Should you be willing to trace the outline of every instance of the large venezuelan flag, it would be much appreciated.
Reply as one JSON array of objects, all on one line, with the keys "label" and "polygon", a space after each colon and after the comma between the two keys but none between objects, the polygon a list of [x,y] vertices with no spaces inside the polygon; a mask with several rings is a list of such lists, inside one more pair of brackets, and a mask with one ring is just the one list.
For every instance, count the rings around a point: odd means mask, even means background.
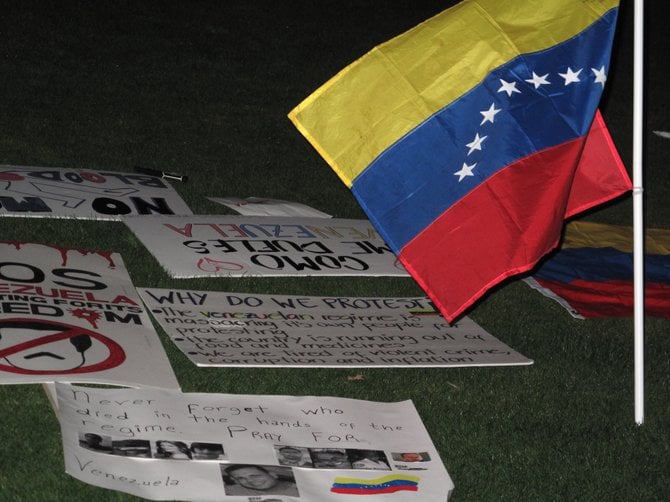
[{"label": "large venezuelan flag", "polygon": [[331,79],[289,114],[291,120],[347,184],[385,240],[450,322],[489,289],[509,276],[531,269],[541,257],[557,245],[564,218],[627,192],[632,185],[597,109],[607,74],[618,9],[618,0],[466,0],[376,48]]},{"label": "large venezuelan flag", "polygon": [[[532,287],[557,300],[576,317],[586,318],[603,317],[633,317],[633,228],[586,222],[573,222],[566,225],[565,235],[559,250],[542,263],[531,278],[526,280]],[[646,229],[644,266],[645,272],[645,314],[652,316],[670,318],[670,230],[660,229]]]}]

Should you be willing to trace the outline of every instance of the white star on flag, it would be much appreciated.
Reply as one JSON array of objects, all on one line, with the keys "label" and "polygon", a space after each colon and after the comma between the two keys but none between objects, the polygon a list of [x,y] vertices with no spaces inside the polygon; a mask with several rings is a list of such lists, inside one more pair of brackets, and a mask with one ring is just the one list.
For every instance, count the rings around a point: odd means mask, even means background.
[{"label": "white star on flag", "polygon": [[516,82],[508,82],[502,79],[500,79],[501,85],[497,92],[506,92],[510,98],[513,93],[522,93],[516,87]]},{"label": "white star on flag", "polygon": [[600,84],[604,87],[607,77],[605,73],[605,70],[603,65],[599,70],[592,68],[591,69],[595,76],[595,82]]},{"label": "white star on flag", "polygon": [[459,180],[457,181],[461,182],[466,176],[474,176],[472,170],[475,168],[476,164],[468,165],[464,162],[462,168],[458,171],[453,174],[459,176]]},{"label": "white star on flag", "polygon": [[[468,149],[466,156],[470,156],[475,150],[483,151],[483,141],[497,130],[495,125],[488,130],[489,134],[481,137],[477,131],[474,139],[465,145]],[[483,117],[479,125],[481,126],[488,122],[494,125],[497,114],[503,111],[503,107],[497,108],[495,102],[492,102],[488,109],[479,111],[480,115]],[[536,90],[545,85],[553,86],[552,82],[548,79],[550,72],[539,76],[535,71],[531,71],[532,77],[523,81],[533,85]],[[581,82],[580,77],[583,67],[573,71],[572,67],[568,67],[565,73],[556,72],[564,79],[564,85]],[[517,81],[507,81],[503,79],[499,79],[501,85],[497,92],[499,93],[504,92],[510,97],[515,93],[522,94],[521,90],[517,89]],[[478,164],[476,162],[468,166],[467,162],[463,162],[461,169],[453,173],[458,178],[458,182],[462,181],[467,177],[474,177],[473,171]],[[591,67],[594,77],[594,82],[604,85],[607,78],[604,65],[598,69]],[[486,176],[482,170],[481,175]]]},{"label": "white star on flag", "polygon": [[547,80],[548,74],[542,75],[544,76],[539,76],[534,72],[532,72],[532,78],[530,79],[526,79],[525,81],[534,85],[535,89],[537,89],[542,85],[546,85],[551,83]]},{"label": "white star on flag", "polygon": [[559,73],[560,76],[564,78],[565,82],[565,86],[569,85],[571,83],[578,82],[580,81],[579,76],[580,72],[581,74],[582,69],[578,69],[575,73],[569,66],[566,73]]},{"label": "white star on flag", "polygon": [[502,110],[500,109],[495,108],[495,104],[493,103],[492,103],[489,109],[484,111],[480,111],[480,114],[484,117],[480,125],[482,125],[487,122],[495,123],[494,122],[494,116]]},{"label": "white star on flag", "polygon": [[488,137],[486,136],[480,137],[478,133],[476,133],[476,135],[472,142],[466,144],[467,147],[469,147],[468,155],[469,155],[475,150],[482,150],[481,146],[483,141]]}]

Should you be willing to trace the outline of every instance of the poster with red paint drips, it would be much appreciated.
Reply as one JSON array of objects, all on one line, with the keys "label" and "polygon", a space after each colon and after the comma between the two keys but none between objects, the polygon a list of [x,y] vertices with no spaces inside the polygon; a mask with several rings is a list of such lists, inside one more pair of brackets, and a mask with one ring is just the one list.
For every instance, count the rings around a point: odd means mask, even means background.
[{"label": "poster with red paint drips", "polygon": [[179,385],[159,339],[132,283],[119,254],[105,251],[87,251],[40,244],[15,242],[0,242],[0,384],[63,382],[96,383],[136,387],[143,386],[178,389]]},{"label": "poster with red paint drips", "polygon": [[192,212],[173,187],[160,177],[143,174],[101,170],[52,168],[25,166],[0,165],[0,216],[92,219],[99,220],[121,220],[124,216],[139,215],[190,215]]}]

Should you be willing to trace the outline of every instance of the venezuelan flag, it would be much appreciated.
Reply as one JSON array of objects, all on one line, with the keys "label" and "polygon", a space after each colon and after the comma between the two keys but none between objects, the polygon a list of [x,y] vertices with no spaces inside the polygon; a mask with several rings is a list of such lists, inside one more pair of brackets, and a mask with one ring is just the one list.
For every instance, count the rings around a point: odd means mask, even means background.
[{"label": "venezuelan flag", "polygon": [[[567,225],[563,242],[559,250],[543,262],[535,272],[529,284],[564,305],[576,317],[588,318],[603,317],[624,317],[633,316],[633,231],[631,227],[609,225],[587,222],[572,222]],[[662,229],[646,229],[644,267],[645,273],[645,314],[652,316],[670,318],[670,231]]]},{"label": "venezuelan flag", "polygon": [[421,479],[415,476],[397,475],[389,475],[382,477],[373,479],[355,478],[336,478],[334,483],[331,489],[332,493],[363,495],[393,493],[399,491],[418,491],[418,482]]},{"label": "venezuelan flag", "polygon": [[608,71],[618,9],[616,0],[466,0],[376,48],[340,72],[289,113],[289,118],[348,186],[393,251],[450,322],[461,314],[489,289],[509,276],[530,270],[541,257],[557,245],[565,218],[620,195],[631,189],[630,180],[597,109]]}]

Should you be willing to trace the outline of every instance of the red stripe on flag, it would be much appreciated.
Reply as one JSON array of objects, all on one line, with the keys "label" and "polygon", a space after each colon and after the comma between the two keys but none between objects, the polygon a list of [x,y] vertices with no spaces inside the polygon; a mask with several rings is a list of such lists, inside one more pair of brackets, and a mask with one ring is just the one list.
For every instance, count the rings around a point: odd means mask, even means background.
[{"label": "red stripe on flag", "polygon": [[393,485],[379,488],[364,488],[342,487],[332,487],[330,492],[343,494],[362,495],[384,494],[389,493],[394,493],[400,491],[418,491],[418,487],[415,485]]},{"label": "red stripe on flag", "polygon": [[[614,281],[598,282],[577,280],[567,283],[535,279],[543,287],[550,290],[568,302],[577,313],[588,318],[611,317],[633,317],[633,281]],[[654,317],[670,318],[670,284],[645,283],[645,314]]]},{"label": "red stripe on flag", "polygon": [[619,155],[601,114],[599,110],[597,110],[591,127],[589,131],[573,182],[566,212],[566,217],[572,216],[613,198],[612,193],[620,194],[624,188],[630,190],[632,185],[625,167]]},{"label": "red stripe on flag", "polygon": [[565,214],[572,181],[585,138],[579,138],[527,157],[501,170],[449,208],[404,247],[398,255],[402,263],[436,304],[446,319],[452,321],[489,289],[506,278],[531,269],[541,257],[557,245]]}]

